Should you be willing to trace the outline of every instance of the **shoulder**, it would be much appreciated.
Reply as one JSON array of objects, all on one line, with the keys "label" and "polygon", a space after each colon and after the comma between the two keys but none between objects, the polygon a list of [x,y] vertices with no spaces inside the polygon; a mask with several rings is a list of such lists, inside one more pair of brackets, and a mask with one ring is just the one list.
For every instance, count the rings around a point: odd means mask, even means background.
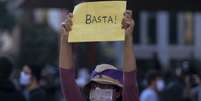
[{"label": "shoulder", "polygon": [[191,94],[200,93],[201,93],[201,86],[197,86],[197,87],[192,88],[191,92],[193,93]]},{"label": "shoulder", "polygon": [[155,91],[148,88],[144,90],[141,95],[142,99],[144,97],[152,97],[156,96],[156,92]]}]

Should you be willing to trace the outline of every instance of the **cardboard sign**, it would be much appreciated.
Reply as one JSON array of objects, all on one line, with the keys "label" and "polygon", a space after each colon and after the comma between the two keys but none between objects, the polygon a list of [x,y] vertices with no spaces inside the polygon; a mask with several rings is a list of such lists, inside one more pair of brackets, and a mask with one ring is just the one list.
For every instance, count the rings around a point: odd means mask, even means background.
[{"label": "cardboard sign", "polygon": [[123,17],[123,13],[125,12],[126,8],[126,1],[100,1],[96,2],[86,2],[76,5],[73,12],[73,24],[72,29],[69,34],[69,38],[68,41],[71,42],[85,42],[104,41],[123,41],[125,36],[124,34],[125,30],[121,28],[121,24]]}]

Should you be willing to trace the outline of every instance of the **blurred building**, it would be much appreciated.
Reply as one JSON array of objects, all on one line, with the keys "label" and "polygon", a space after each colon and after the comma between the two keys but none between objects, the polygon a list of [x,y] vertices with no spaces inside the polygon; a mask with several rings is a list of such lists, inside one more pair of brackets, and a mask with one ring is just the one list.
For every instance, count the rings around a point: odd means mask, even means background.
[{"label": "blurred building", "polygon": [[[196,59],[201,60],[201,53],[200,55],[201,47],[201,12],[196,12],[192,13],[188,12],[176,12],[160,11],[154,12],[146,11],[142,11],[136,14],[135,13],[137,19],[136,23],[135,36],[135,51],[137,59],[145,59],[145,60],[149,59],[153,59],[156,55],[158,59],[163,67],[169,67],[172,61],[177,61],[195,58]],[[121,44],[116,44],[116,47],[117,53],[121,53],[123,51],[119,51],[119,45]],[[119,63],[122,60],[118,59]],[[123,57],[118,55],[118,56],[122,58]]]},{"label": "blurred building", "polygon": [[144,59],[148,58],[152,58],[155,53],[157,53],[159,59],[163,66],[168,66],[171,60],[181,60],[188,59],[194,57],[201,60],[201,53],[200,55],[201,47],[201,39],[200,41],[201,35],[201,12],[188,13],[184,12],[179,12],[175,13],[163,11],[155,12],[150,12],[142,11],[144,12],[140,12],[139,17],[138,25],[139,30],[137,34],[139,40],[138,40],[135,50],[136,48],[136,55],[138,58],[142,58]]}]

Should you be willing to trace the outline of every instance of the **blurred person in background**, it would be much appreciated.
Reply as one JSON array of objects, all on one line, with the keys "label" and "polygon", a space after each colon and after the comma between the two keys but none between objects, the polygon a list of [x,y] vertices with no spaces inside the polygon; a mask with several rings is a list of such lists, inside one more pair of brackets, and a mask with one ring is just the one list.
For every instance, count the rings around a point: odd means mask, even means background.
[{"label": "blurred person in background", "polygon": [[[94,71],[91,76],[91,79],[88,85],[86,85],[86,90],[89,92],[84,94],[89,96],[86,96],[87,101],[139,101],[138,94],[137,82],[136,77],[136,63],[134,55],[133,44],[133,37],[134,21],[132,17],[132,11],[128,10],[124,13],[124,17],[122,21],[122,26],[125,30],[124,52],[124,63],[123,72],[119,70],[115,67],[111,65],[107,64],[97,65]],[[69,31],[71,31],[72,25],[73,25],[72,18],[73,17],[72,13],[69,13],[66,19],[63,24],[62,31],[60,35],[60,57],[59,64],[60,70],[61,84],[64,95],[67,101],[84,101],[84,99],[81,93],[79,88],[76,84],[75,79],[75,71],[74,73],[75,68],[74,67],[75,65],[73,61],[74,54],[72,50],[72,46],[73,44],[67,42]]]},{"label": "blurred person in background", "polygon": [[57,67],[56,67],[52,65],[47,65],[42,71],[42,77],[40,81],[40,82],[41,87],[45,90],[47,96],[47,100],[50,101],[61,101],[62,97],[61,98],[60,84],[59,79],[59,75]]},{"label": "blurred person in background", "polygon": [[186,89],[186,85],[187,81],[185,80],[186,78],[186,74],[185,74],[183,69],[181,67],[177,67],[177,68],[173,70],[169,70],[166,74],[167,80],[166,78],[167,82],[166,88],[164,92],[165,92],[163,96],[163,101],[185,101],[184,92],[188,91],[184,89]]},{"label": "blurred person in background", "polygon": [[140,96],[140,101],[161,101],[159,100],[160,98],[158,92],[162,91],[164,88],[164,84],[165,86],[164,82],[158,72],[154,71],[152,71],[148,73],[147,77],[146,81],[147,79],[147,86],[142,92]]},{"label": "blurred person in background", "polygon": [[78,76],[76,80],[76,84],[80,87],[82,88],[86,85],[89,80],[89,74],[87,69],[83,68],[78,71]]},{"label": "blurred person in background", "polygon": [[194,73],[193,78],[195,82],[196,83],[192,86],[194,86],[191,91],[191,101],[201,101],[201,75],[197,74],[195,74]]},{"label": "blurred person in background", "polygon": [[41,73],[42,67],[38,65],[25,65],[22,69],[21,73],[20,74],[19,82],[20,84],[24,89],[24,95],[27,101],[47,101],[47,98],[46,93],[40,86]]},{"label": "blurred person in background", "polygon": [[25,99],[22,93],[16,89],[15,85],[12,82],[10,78],[11,74],[13,70],[13,65],[11,61],[9,61],[11,60],[5,57],[0,57],[0,100],[3,101],[25,101]]}]

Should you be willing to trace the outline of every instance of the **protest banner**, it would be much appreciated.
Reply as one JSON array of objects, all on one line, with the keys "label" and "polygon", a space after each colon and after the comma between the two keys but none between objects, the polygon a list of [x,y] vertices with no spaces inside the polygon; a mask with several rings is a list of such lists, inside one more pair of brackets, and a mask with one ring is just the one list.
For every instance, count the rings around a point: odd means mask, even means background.
[{"label": "protest banner", "polygon": [[96,2],[87,2],[81,3],[76,6],[75,7],[73,13],[73,20],[72,18],[73,24],[72,29],[69,34],[68,41],[71,42],[88,42],[107,41],[123,41],[125,37],[124,32],[126,31],[125,30],[121,28],[121,24],[123,17],[123,13],[125,12],[126,8],[126,1],[98,1]]}]

